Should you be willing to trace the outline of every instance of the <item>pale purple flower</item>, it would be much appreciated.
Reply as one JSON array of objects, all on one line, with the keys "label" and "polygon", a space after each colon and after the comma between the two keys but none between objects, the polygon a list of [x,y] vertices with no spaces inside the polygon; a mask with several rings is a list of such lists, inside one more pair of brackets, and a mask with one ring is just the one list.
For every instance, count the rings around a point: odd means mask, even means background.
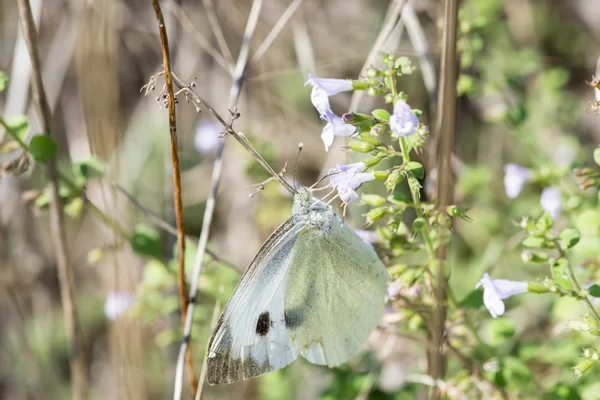
[{"label": "pale purple flower", "polygon": [[392,299],[396,297],[400,293],[402,289],[402,285],[398,282],[392,282],[388,284],[387,289],[388,298]]},{"label": "pale purple flower", "polygon": [[362,183],[376,179],[372,172],[361,172],[366,169],[366,165],[361,162],[352,164],[346,165],[339,165],[335,168],[329,170],[330,176],[330,182],[334,189],[337,189],[340,198],[344,203],[348,204],[353,201],[358,199],[358,195],[355,191]]},{"label": "pale purple flower", "polygon": [[540,199],[540,204],[543,210],[549,213],[553,220],[557,218],[560,214],[562,210],[561,194],[559,189],[555,188],[545,188],[542,192]]},{"label": "pale purple flower", "polygon": [[520,193],[527,182],[531,179],[532,173],[530,170],[517,164],[509,163],[504,166],[504,170],[505,174],[504,179],[505,190],[507,197],[512,199],[517,197]]},{"label": "pale purple flower", "polygon": [[493,318],[503,315],[505,311],[505,306],[502,300],[506,299],[512,296],[528,292],[528,284],[524,282],[513,281],[504,279],[493,279],[485,272],[483,276],[476,286],[476,288],[483,287],[484,291],[483,296],[484,305],[488,310]]},{"label": "pale purple flower", "polygon": [[129,292],[117,291],[112,291],[108,293],[104,306],[104,312],[107,317],[112,320],[115,320],[131,307],[135,303],[135,298],[133,294]]},{"label": "pale purple flower", "polygon": [[222,126],[216,122],[209,120],[200,120],[196,126],[196,131],[194,139],[194,148],[201,154],[206,154],[215,153],[219,147],[219,145],[226,139],[220,137],[223,130]]},{"label": "pale purple flower", "polygon": [[395,135],[403,137],[412,135],[416,133],[419,122],[417,116],[412,111],[409,105],[404,101],[400,100],[395,104],[394,109],[389,121],[390,128]]},{"label": "pale purple flower", "polygon": [[371,245],[379,242],[380,238],[379,237],[375,231],[369,230],[355,229],[354,232],[366,243]]},{"label": "pale purple flower", "polygon": [[325,115],[321,116],[323,120],[327,121],[326,125],[323,129],[321,136],[326,152],[332,144],[335,136],[343,136],[347,137],[353,135],[357,129],[352,125],[346,124],[341,117],[337,116],[330,110],[326,110]]},{"label": "pale purple flower", "polygon": [[557,147],[554,153],[554,159],[556,163],[562,166],[567,166],[571,164],[575,160],[577,149],[573,146],[568,143],[560,143]]},{"label": "pale purple flower", "polygon": [[309,73],[309,78],[305,85],[310,84],[312,85],[311,100],[314,106],[321,115],[325,115],[327,110],[330,110],[330,106],[328,98],[343,91],[348,91],[353,90],[353,84],[351,80],[345,79],[315,78]]}]

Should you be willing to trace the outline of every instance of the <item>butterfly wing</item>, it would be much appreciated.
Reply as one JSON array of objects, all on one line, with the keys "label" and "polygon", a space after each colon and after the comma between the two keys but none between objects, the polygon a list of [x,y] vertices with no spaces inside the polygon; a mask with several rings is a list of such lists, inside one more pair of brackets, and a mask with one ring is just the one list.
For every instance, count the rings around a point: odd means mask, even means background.
[{"label": "butterfly wing", "polygon": [[279,369],[289,364],[297,358],[297,354],[286,331],[284,313],[286,284],[292,250],[297,236],[302,228],[302,224],[294,224],[290,219],[276,230],[267,240],[244,274],[219,319],[209,342],[207,362],[207,377],[210,384],[229,383],[253,377]]},{"label": "butterfly wing", "polygon": [[291,259],[285,302],[285,314],[287,327],[292,343],[298,352],[310,362],[331,367],[340,365],[357,352],[369,335],[379,322],[383,313],[388,275],[387,271],[372,248],[366,244],[349,228],[338,221],[335,214],[329,210],[327,216],[330,220],[330,229],[315,227],[305,229],[296,240]]}]

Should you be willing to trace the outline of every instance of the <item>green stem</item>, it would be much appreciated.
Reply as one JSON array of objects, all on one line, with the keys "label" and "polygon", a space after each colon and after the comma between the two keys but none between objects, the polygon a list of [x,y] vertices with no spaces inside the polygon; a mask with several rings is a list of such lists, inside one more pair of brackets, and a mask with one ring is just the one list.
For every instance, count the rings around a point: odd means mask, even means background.
[{"label": "green stem", "polygon": [[600,316],[595,308],[592,304],[587,294],[582,294],[582,289],[579,283],[576,278],[570,262],[568,259],[566,252],[562,248],[558,240],[554,238],[553,242],[555,246],[561,257],[567,260],[567,275],[571,284],[579,297],[580,297],[588,309],[590,313],[594,318],[599,325],[600,323]]},{"label": "green stem", "polygon": [[17,142],[24,151],[29,151],[29,146],[24,142],[22,140],[12,128],[6,123],[4,119],[0,118],[0,123],[4,128],[6,132],[11,138]]}]

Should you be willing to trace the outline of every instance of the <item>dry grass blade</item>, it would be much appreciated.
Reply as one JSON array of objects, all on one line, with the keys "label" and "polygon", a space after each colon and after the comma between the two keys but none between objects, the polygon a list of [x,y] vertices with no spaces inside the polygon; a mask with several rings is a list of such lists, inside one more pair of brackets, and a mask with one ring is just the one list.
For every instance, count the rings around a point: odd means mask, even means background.
[{"label": "dry grass blade", "polygon": [[[51,234],[55,251],[63,312],[66,331],[71,344],[70,362],[72,378],[72,397],[79,400],[88,398],[88,385],[83,342],[76,310],[75,293],[72,268],[68,259],[61,201],[58,193],[59,177],[55,157],[51,157],[47,162],[47,170],[51,195],[50,206],[50,224]],[[40,58],[39,53],[37,33],[30,5],[28,0],[19,0],[18,4],[20,20],[32,65],[33,81],[32,80],[33,97],[41,122],[42,130],[46,135],[51,136],[51,112],[43,84]]]},{"label": "dry grass blade", "polygon": [[[457,75],[457,54],[456,47],[458,16],[458,0],[446,0],[444,10],[445,25],[444,29],[441,65],[440,88],[438,101],[439,107],[439,112],[436,119],[436,128],[438,144],[437,158],[438,162],[437,168],[438,174],[437,196],[439,208],[443,211],[453,200],[453,186],[451,180],[451,160],[454,144],[456,127],[457,97],[456,87]],[[446,276],[445,272],[446,246],[442,245],[437,250],[437,284],[435,296],[436,302],[433,319],[434,328],[432,337],[433,347],[429,357],[429,372],[435,382],[444,376],[445,363],[443,355],[443,345],[445,338],[446,306]],[[436,399],[441,397],[438,386],[436,386],[432,389],[431,398]]]},{"label": "dry grass blade", "polygon": [[[185,231],[183,217],[183,207],[181,193],[181,182],[177,136],[175,98],[172,79],[170,60],[169,45],[163,15],[158,0],[152,0],[152,4],[156,15],[160,36],[166,89],[168,94],[167,98],[170,140],[170,148],[172,165],[174,192],[175,213],[177,229],[178,273],[178,288],[181,305],[182,316],[186,316],[188,305],[185,278],[184,264],[185,260]],[[185,356],[188,369],[188,374],[191,391],[194,392],[197,390],[197,381],[190,347],[188,345]],[[185,319],[182,319],[182,326],[185,326]]]},{"label": "dry grass blade", "polygon": [[[223,163],[223,154],[226,141],[222,141],[219,147],[213,167],[210,194],[206,204],[193,273],[192,283],[190,289],[189,306],[185,318],[185,323],[182,342],[178,358],[175,377],[175,384],[173,398],[177,400],[181,399],[182,391],[181,381],[184,369],[183,356],[189,347],[195,300],[199,285],[199,279],[203,264],[204,256],[206,252],[210,229],[215,208],[216,197],[220,182]],[[230,123],[225,125],[230,133],[232,125],[235,119],[235,111],[239,98],[248,59],[250,42],[257,24],[263,0],[254,0],[252,4],[233,76],[233,83],[230,91],[228,108],[232,112]],[[240,142],[239,135],[234,135]],[[199,397],[202,391],[197,391]]]}]

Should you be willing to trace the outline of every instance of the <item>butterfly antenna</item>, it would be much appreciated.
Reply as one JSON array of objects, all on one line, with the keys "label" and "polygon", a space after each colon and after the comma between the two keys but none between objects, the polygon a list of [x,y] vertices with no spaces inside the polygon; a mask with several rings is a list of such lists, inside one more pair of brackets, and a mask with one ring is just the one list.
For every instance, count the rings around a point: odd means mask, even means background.
[{"label": "butterfly antenna", "polygon": [[301,141],[298,145],[298,151],[297,156],[294,167],[294,189],[298,190],[297,179],[297,171],[299,160],[300,155],[303,148],[303,144]]},{"label": "butterfly antenna", "polygon": [[[328,173],[328,174],[323,177],[313,184],[310,188],[311,189],[318,190],[313,188],[327,178],[331,176],[332,175]],[[329,185],[325,186],[327,187],[331,186]]]}]

